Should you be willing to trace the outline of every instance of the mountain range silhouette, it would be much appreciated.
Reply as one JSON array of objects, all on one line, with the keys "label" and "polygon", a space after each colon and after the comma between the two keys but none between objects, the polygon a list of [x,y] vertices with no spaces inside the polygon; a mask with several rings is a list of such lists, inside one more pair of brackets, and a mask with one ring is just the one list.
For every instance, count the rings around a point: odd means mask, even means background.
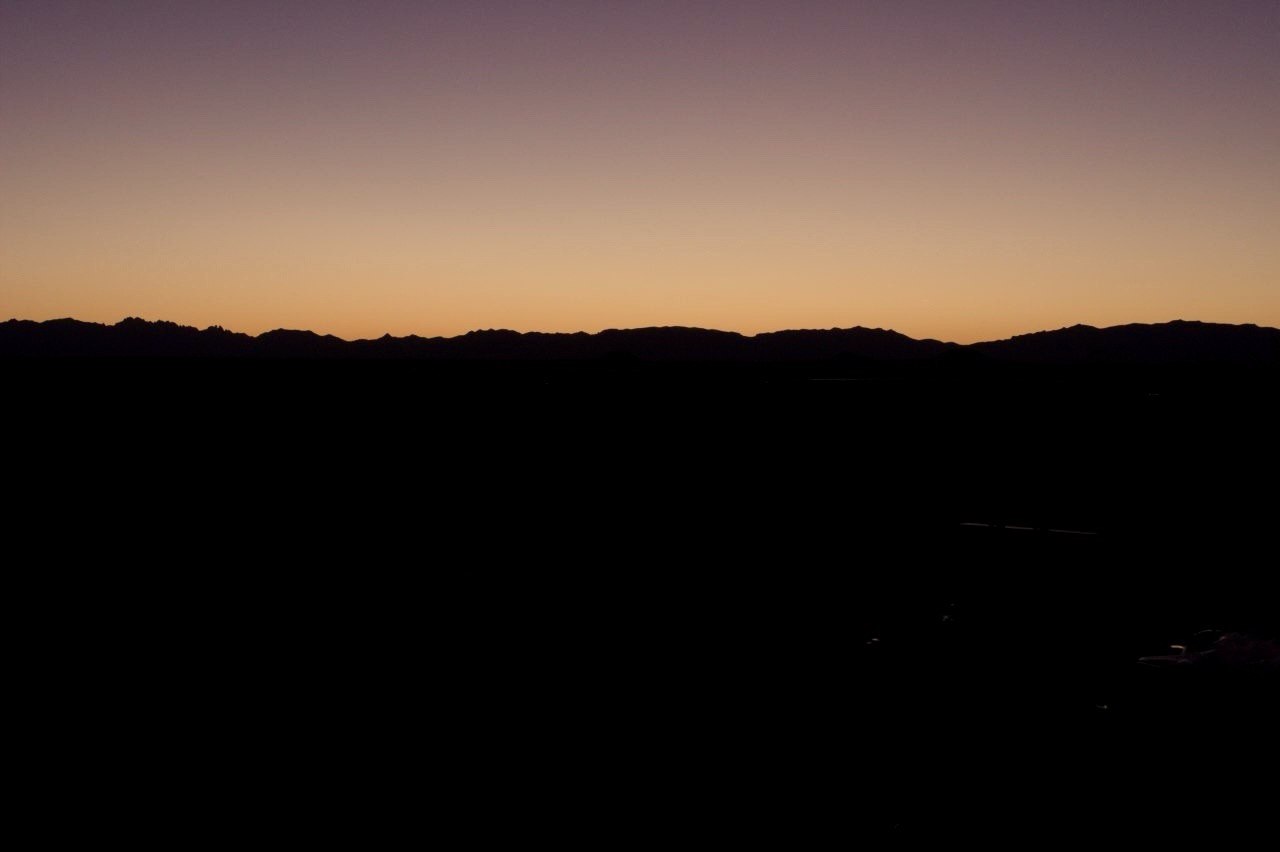
[{"label": "mountain range silhouette", "polygon": [[389,336],[349,341],[309,331],[278,329],[254,336],[213,326],[203,330],[170,322],[129,318],[113,325],[62,319],[41,322],[13,319],[0,324],[0,357],[250,358],[455,361],[460,362],[603,361],[738,363],[1014,363],[1048,365],[1187,365],[1280,366],[1280,329],[1247,324],[1237,325],[1178,320],[1160,324],[1132,324],[1101,328],[1082,325],[965,345],[929,339],[914,339],[893,330],[861,327],[768,332],[754,335],[689,327],[657,327],[570,333],[519,332],[499,329],[473,331],[454,337]]},{"label": "mountain range silhouette", "polygon": [[[546,787],[549,767],[647,766],[663,786],[691,759],[727,768],[754,789],[773,755],[815,755],[816,767],[777,772],[804,797],[844,813],[852,794],[903,831],[988,836],[995,820],[1026,835],[1089,821],[1080,801],[1098,802],[1096,821],[1147,835],[1198,737],[1205,754],[1252,754],[1279,714],[1269,653],[1280,634],[1271,561],[1276,526],[1267,484],[1280,478],[1273,428],[1280,407],[1280,329],[1192,322],[1060,329],[965,346],[864,328],[742,334],[685,327],[565,334],[478,331],[454,337],[353,340],[283,329],[256,336],[135,319],[107,325],[68,320],[0,322],[10,551],[35,553],[18,575],[44,578],[24,644],[55,651],[45,671],[75,691],[52,712],[65,729],[116,742],[134,719],[160,732],[169,751],[195,740],[222,754],[233,744],[308,769],[337,760],[324,748],[335,728],[357,732],[361,748],[399,756],[407,743],[457,743],[467,768],[525,767],[501,782]],[[1082,796],[1046,796],[1030,765],[1085,785]],[[1150,781],[1103,771],[1116,754],[1150,769]],[[988,799],[975,808],[953,791],[966,783]]]}]

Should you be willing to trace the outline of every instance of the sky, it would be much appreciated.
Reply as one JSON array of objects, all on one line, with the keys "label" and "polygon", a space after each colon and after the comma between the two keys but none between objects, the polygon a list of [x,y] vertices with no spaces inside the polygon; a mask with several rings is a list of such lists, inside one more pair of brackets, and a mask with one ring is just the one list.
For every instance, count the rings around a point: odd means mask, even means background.
[{"label": "sky", "polygon": [[743,331],[863,325],[964,342],[1068,325],[1193,320],[1280,325],[1280,0],[448,0],[0,0],[0,318],[117,320],[130,315],[251,332],[300,327],[347,337],[454,334],[477,328],[558,331],[689,324]]}]

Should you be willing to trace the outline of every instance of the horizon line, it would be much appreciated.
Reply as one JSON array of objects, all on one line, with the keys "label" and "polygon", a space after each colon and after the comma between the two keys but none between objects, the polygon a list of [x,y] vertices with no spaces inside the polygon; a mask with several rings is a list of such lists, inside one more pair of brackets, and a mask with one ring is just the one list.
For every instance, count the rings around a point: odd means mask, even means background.
[{"label": "horizon line", "polygon": [[219,330],[256,339],[275,332],[310,334],[320,338],[331,338],[346,343],[372,342],[387,339],[451,340],[475,334],[498,333],[571,337],[580,335],[593,336],[614,332],[629,332],[671,329],[706,332],[736,336],[745,339],[777,334],[851,331],[858,330],[896,334],[913,341],[939,343],[944,345],[965,346],[997,342],[1034,335],[1081,328],[1103,331],[1117,328],[1162,326],[1180,324],[1267,329],[1280,332],[1280,327],[1261,325],[1253,322],[1239,323],[1214,322],[1179,318],[1157,322],[1133,322],[1102,326],[1078,323],[1013,334],[1006,337],[983,339],[965,343],[930,337],[915,338],[896,329],[876,326],[793,327],[751,333],[709,327],[677,324],[603,328],[597,331],[523,331],[502,327],[475,328],[452,335],[436,335],[426,336],[414,333],[397,336],[386,332],[380,336],[346,338],[305,328],[275,327],[255,334],[230,329],[220,324],[213,324],[203,327],[162,319],[149,319],[137,316],[127,316],[113,323],[79,319],[69,316],[38,320],[11,317],[0,324],[17,323],[30,323],[41,325],[49,323],[70,322],[113,328],[131,321],[153,324],[165,324],[201,332]]}]

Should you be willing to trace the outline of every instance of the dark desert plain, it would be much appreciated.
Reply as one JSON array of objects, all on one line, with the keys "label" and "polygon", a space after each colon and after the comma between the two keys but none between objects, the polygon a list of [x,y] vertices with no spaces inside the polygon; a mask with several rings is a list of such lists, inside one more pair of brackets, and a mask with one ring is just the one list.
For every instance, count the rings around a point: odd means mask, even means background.
[{"label": "dark desert plain", "polygon": [[1280,467],[1280,5],[1272,0],[1079,0],[580,2],[0,0],[0,407],[16,800],[50,839],[203,842],[475,843],[844,845],[899,840],[1270,847],[1277,813],[1280,623],[1276,578]]},{"label": "dark desert plain", "polygon": [[[247,337],[133,320],[105,327],[62,322],[0,325],[9,399],[11,530],[50,549],[37,610],[68,627],[46,641],[63,661],[57,693],[79,698],[47,709],[100,772],[128,757],[118,732],[173,744],[154,759],[185,773],[191,761],[258,791],[246,768],[266,763],[298,819],[338,794],[344,814],[416,814],[421,794],[496,832],[491,806],[539,831],[609,832],[653,808],[635,833],[664,837],[670,819],[707,821],[787,839],[841,828],[853,835],[1171,836],[1254,826],[1268,808],[1265,779],[1227,793],[1212,778],[1263,770],[1277,712],[1274,578],[1278,330],[1189,323],[1059,331],[960,348],[869,329],[797,333],[758,356],[745,337],[688,329],[654,329],[542,341],[500,331],[442,340],[345,343],[300,332]],[[1235,658],[1139,662],[1230,633],[1254,642]],[[1170,816],[1167,797],[1199,783],[1196,809]]]}]

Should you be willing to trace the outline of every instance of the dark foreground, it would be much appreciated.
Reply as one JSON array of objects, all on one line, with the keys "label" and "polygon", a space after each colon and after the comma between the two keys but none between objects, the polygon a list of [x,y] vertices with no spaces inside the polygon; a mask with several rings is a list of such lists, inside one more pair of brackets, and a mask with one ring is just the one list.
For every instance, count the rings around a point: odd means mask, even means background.
[{"label": "dark foreground", "polygon": [[174,814],[212,798],[361,837],[461,818],[480,840],[499,832],[568,839],[771,837],[858,839],[873,834],[1100,838],[1239,831],[1274,811],[1275,675],[1213,666],[1150,667],[1136,661],[1208,628],[1276,638],[1276,420],[1280,391],[1272,373],[1058,371],[920,375],[663,366],[154,361],[5,363],[8,539],[38,554],[14,573],[26,586],[20,657],[37,684],[22,700],[50,734],[47,783],[62,783],[71,764],[80,783],[144,788],[152,807]]}]

